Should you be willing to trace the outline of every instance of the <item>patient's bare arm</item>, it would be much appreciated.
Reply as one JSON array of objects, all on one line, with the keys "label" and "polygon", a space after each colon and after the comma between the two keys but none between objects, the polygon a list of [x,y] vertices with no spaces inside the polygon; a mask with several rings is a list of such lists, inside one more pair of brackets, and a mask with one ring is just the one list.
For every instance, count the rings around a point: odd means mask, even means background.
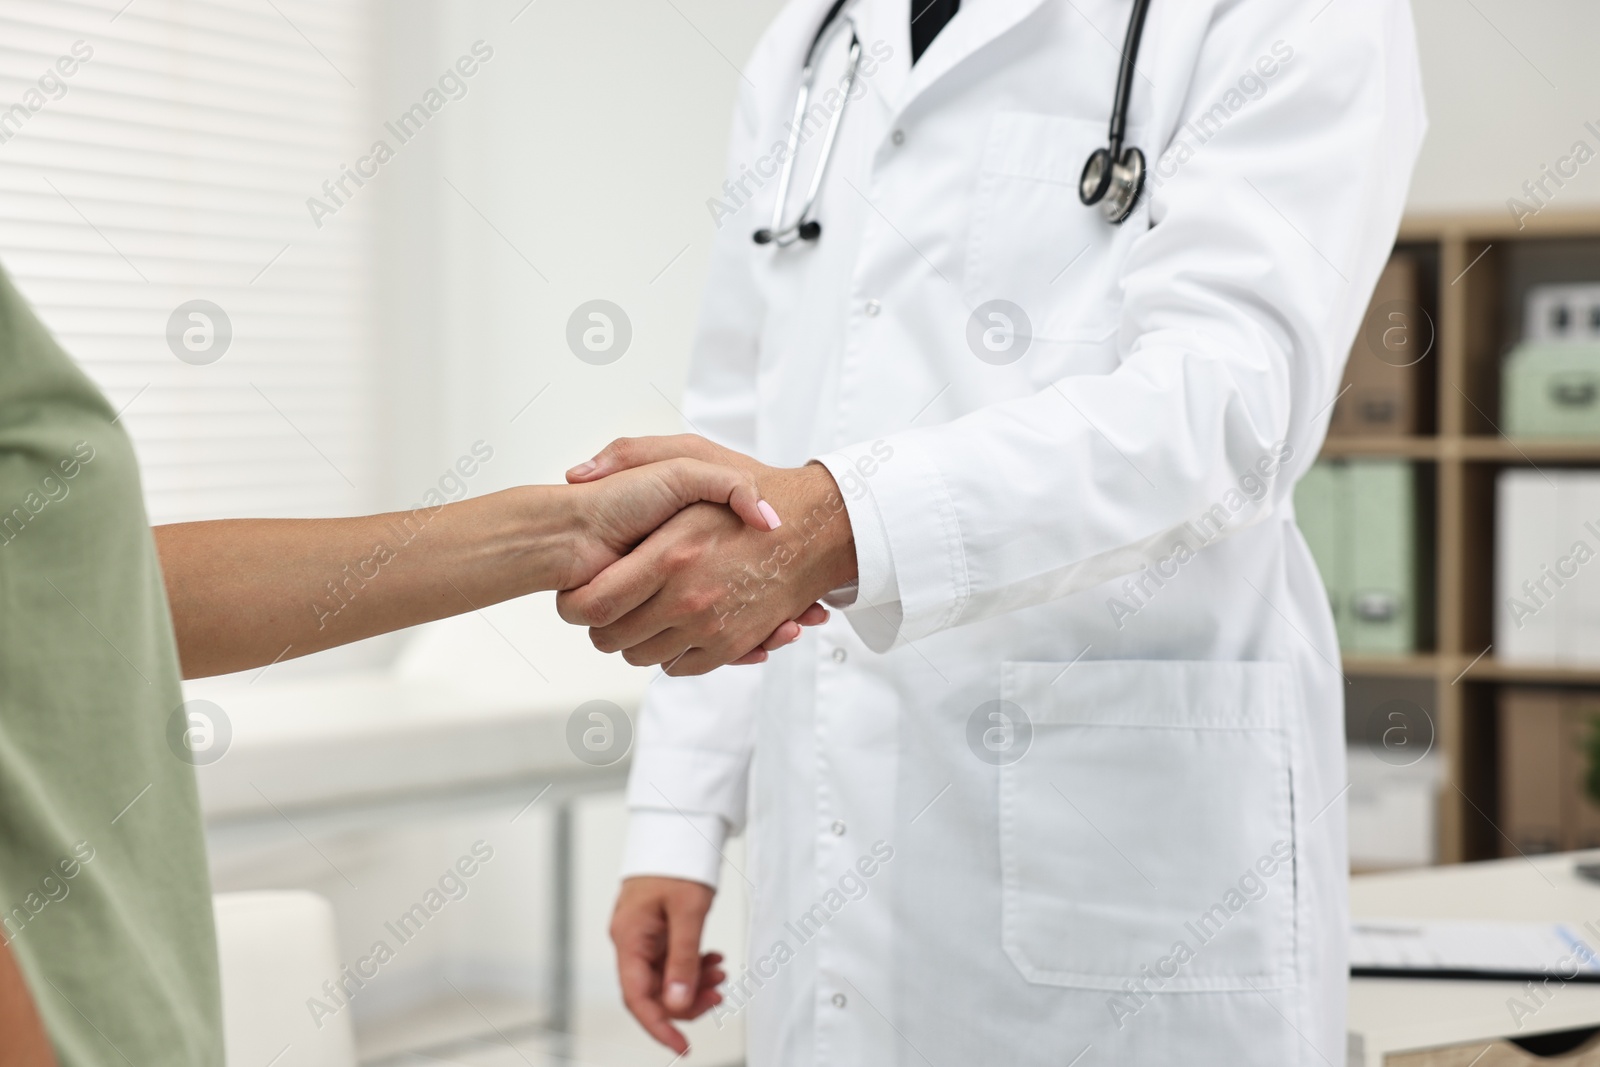
[{"label": "patient's bare arm", "polygon": [[[693,460],[673,460],[616,475],[588,486],[528,486],[436,507],[356,518],[311,520],[228,520],[167,525],[154,528],[185,678],[245,670],[482,607],[533,592],[571,588],[587,582],[684,507],[703,501],[725,504],[756,530],[770,530],[775,515],[761,500],[755,476],[731,467]],[[745,662],[760,662],[766,652],[799,636],[799,624],[785,621]],[[807,624],[826,617],[819,606],[801,616]]]}]

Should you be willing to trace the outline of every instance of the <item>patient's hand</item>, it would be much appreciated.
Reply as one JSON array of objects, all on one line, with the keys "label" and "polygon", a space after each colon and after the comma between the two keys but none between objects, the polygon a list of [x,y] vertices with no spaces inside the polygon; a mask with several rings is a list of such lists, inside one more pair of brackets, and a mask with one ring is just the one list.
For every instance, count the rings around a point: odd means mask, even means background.
[{"label": "patient's hand", "polygon": [[[745,466],[679,455],[641,463],[602,479],[597,475],[587,483],[578,482],[564,490],[576,498],[573,511],[581,530],[569,565],[564,571],[556,588],[569,589],[586,584],[624,557],[663,524],[691,505],[715,515],[735,527],[768,533],[782,523],[777,511],[761,497],[755,471]],[[815,625],[827,620],[827,610],[814,603],[790,617],[776,620],[765,634],[731,662],[754,663],[765,660],[767,652],[798,639],[803,625]]]},{"label": "patient's hand", "polygon": [[628,554],[582,587],[558,595],[558,610],[565,620],[591,627],[591,640],[603,651],[620,651],[634,665],[663,664],[670,675],[694,675],[761,653],[779,633],[799,633],[788,622],[822,610],[814,601],[855,577],[854,545],[846,509],[830,473],[818,464],[794,469],[772,468],[690,434],[675,437],[626,439],[615,442],[592,461],[568,472],[569,482],[599,485],[672,457],[692,457],[717,466],[735,466],[753,475],[786,522],[775,531],[742,522],[726,509],[698,503],[675,515]]}]

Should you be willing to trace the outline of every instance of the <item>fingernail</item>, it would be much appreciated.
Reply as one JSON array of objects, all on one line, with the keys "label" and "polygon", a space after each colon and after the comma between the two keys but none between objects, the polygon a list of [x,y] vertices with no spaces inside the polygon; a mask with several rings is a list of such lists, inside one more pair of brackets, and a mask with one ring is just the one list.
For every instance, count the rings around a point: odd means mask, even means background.
[{"label": "fingernail", "polygon": [[781,526],[782,522],[778,515],[769,503],[764,500],[758,500],[757,509],[768,523],[770,530],[775,530]]},{"label": "fingernail", "polygon": [[690,1006],[692,999],[692,991],[687,983],[679,981],[670,983],[667,987],[665,1000],[668,1007],[677,1010],[683,1010]]},{"label": "fingernail", "polygon": [[567,471],[567,474],[572,477],[582,477],[587,475],[596,469],[597,465],[595,461],[590,460],[576,466]]}]

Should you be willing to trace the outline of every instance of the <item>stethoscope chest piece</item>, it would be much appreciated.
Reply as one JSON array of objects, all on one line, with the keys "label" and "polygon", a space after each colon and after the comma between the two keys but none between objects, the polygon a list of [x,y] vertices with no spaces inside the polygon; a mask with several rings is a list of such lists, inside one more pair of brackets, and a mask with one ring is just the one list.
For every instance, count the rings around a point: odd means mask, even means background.
[{"label": "stethoscope chest piece", "polygon": [[1080,179],[1080,201],[1086,206],[1098,206],[1103,217],[1112,224],[1121,224],[1137,206],[1146,177],[1146,161],[1141,149],[1129,145],[1115,161],[1110,149],[1103,147],[1093,152],[1087,160]]},{"label": "stethoscope chest piece", "polygon": [[1124,146],[1130,97],[1143,28],[1148,10],[1149,0],[1133,0],[1114,96],[1109,126],[1107,146],[1094,151],[1087,160],[1080,178],[1080,202],[1086,206],[1098,206],[1103,217],[1113,225],[1122,224],[1136,208],[1145,182],[1147,168],[1145,156],[1136,146]]}]

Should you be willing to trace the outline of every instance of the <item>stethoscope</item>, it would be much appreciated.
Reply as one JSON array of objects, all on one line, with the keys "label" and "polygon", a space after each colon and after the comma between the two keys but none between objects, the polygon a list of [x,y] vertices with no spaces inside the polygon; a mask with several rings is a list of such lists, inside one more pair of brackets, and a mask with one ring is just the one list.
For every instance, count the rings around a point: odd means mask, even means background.
[{"label": "stethoscope", "polygon": [[[797,241],[815,241],[821,234],[821,224],[814,216],[817,200],[832,156],[840,125],[858,74],[862,48],[853,18],[842,13],[849,0],[834,0],[806,53],[770,226],[757,230],[752,237],[757,244],[785,247]],[[1132,214],[1142,192],[1147,171],[1145,156],[1138,147],[1123,145],[1135,66],[1149,0],[1133,0],[1110,118],[1107,146],[1095,150],[1086,162],[1079,181],[1079,198],[1086,207],[1098,206],[1103,217],[1113,225],[1120,224]],[[794,222],[785,225],[783,218],[797,157],[802,124],[814,85],[818,58],[839,30],[847,25],[851,32],[846,72],[841,84],[842,101],[831,117],[806,196]]]}]

